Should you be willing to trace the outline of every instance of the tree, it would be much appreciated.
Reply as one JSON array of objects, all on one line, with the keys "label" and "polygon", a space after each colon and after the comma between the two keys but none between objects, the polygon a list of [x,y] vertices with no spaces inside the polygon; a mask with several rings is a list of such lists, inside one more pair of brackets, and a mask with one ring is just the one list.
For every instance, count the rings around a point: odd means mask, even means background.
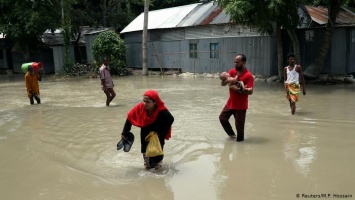
[{"label": "tree", "polygon": [[[125,26],[129,24],[132,20],[142,12],[144,4],[144,0],[99,0],[101,1],[96,0],[96,3],[92,3],[91,9],[95,9],[94,10],[101,15],[96,14],[96,24],[105,27],[114,27],[115,31],[119,32],[124,29]],[[94,17],[95,13],[92,13]]]},{"label": "tree", "polygon": [[75,62],[82,63],[83,57],[80,50],[79,43],[82,35],[83,27],[84,26],[95,26],[94,13],[91,9],[91,5],[92,5],[91,1],[85,0],[75,0],[75,2],[71,2],[70,5],[66,9],[67,14],[70,16],[70,24],[67,24],[70,26],[70,30],[69,37],[70,41],[74,46],[75,58]]},{"label": "tree", "polygon": [[283,66],[282,62],[283,54],[283,48],[281,36],[281,28],[286,29],[289,34],[295,50],[296,57],[300,59],[299,45],[296,34],[295,35],[295,30],[299,22],[299,18],[297,10],[299,1],[295,0],[272,0],[268,1],[260,0],[237,0],[233,1],[225,0],[217,0],[218,4],[226,9],[227,13],[229,13],[234,22],[238,24],[257,28],[259,33],[264,34],[272,34],[274,24],[276,27],[277,47],[278,57],[278,75],[280,80],[282,80],[283,74]]},{"label": "tree", "polygon": [[[276,0],[270,2],[269,8],[271,12],[271,16],[274,16],[271,19],[276,21],[276,28],[279,29],[283,28],[287,33],[291,41],[293,49],[293,53],[295,54],[296,58],[296,62],[301,63],[300,54],[300,47],[298,38],[296,34],[296,29],[299,23],[299,18],[298,9],[300,1],[295,0],[289,1],[274,1]],[[284,58],[283,51],[283,46],[282,42],[281,31],[277,36],[278,43],[282,43],[277,45],[278,47],[278,66],[279,78],[281,82],[283,79],[283,56]]]},{"label": "tree", "polygon": [[[334,26],[336,22],[336,18],[339,13],[341,5],[342,5],[342,0],[329,0],[328,5],[328,12],[329,14],[324,36],[322,44],[318,53],[318,54],[313,62],[310,66],[308,66],[304,72],[305,78],[312,79],[319,77],[319,76],[322,71],[323,66],[330,49],[331,45],[331,41],[334,29]],[[323,3],[320,1],[318,1],[318,5],[319,4]]]},{"label": "tree", "polygon": [[166,8],[179,6],[191,4],[195,3],[199,3],[201,1],[199,0],[151,0],[150,10],[154,10]]},{"label": "tree", "polygon": [[64,46],[65,50],[64,58],[65,60],[64,65],[62,69],[65,74],[67,74],[71,71],[72,63],[70,57],[71,33],[71,16],[69,10],[72,4],[73,3],[69,1],[71,0],[61,0],[62,26],[62,33],[64,40]]},{"label": "tree", "polygon": [[41,41],[40,38],[44,31],[48,29],[54,29],[60,26],[60,1],[41,1],[19,0],[15,1],[11,0],[2,0],[0,6],[0,32],[4,34],[8,39],[12,40],[18,50],[23,53],[25,61],[29,61],[29,53],[30,49]]},{"label": "tree", "polygon": [[123,40],[113,31],[106,31],[101,33],[100,33],[94,41],[93,46],[93,55],[96,62],[96,63],[100,63],[105,59],[109,59],[111,72],[114,74],[122,74],[126,66],[125,62],[126,48],[126,47]]},{"label": "tree", "polygon": [[69,37],[71,42],[74,46],[76,62],[82,63],[82,58],[79,46],[79,42],[82,35],[83,27],[113,27],[115,31],[119,32],[136,16],[141,12],[133,13],[131,7],[132,6],[137,6],[142,5],[142,0],[64,0],[68,6],[65,9],[66,16],[70,16],[69,20],[70,26],[70,33]]}]

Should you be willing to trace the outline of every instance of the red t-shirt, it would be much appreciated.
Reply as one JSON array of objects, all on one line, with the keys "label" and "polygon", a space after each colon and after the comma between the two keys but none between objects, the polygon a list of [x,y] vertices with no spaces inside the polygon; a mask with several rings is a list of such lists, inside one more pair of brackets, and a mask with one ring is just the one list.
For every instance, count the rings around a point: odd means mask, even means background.
[{"label": "red t-shirt", "polygon": [[[242,110],[247,110],[248,108],[248,96],[250,95],[244,94],[240,94],[235,91],[231,89],[229,90],[230,96],[226,104],[226,105],[229,109]],[[248,88],[253,87],[254,87],[254,78],[250,72],[246,69],[245,69],[243,73],[239,75],[238,80],[243,82]],[[237,74],[237,72],[235,68],[232,68],[229,72],[230,76],[234,78]]]}]

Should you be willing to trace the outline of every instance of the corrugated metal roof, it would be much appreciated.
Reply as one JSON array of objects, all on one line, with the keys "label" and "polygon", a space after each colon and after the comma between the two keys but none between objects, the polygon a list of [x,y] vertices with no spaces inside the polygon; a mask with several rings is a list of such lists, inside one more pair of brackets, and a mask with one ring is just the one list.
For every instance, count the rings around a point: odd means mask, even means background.
[{"label": "corrugated metal roof", "polygon": [[[43,33],[41,37],[43,42],[46,44],[53,45],[60,45],[64,44],[64,41],[61,29],[57,29],[52,32],[51,30],[47,30]],[[89,27],[82,27],[82,29],[79,42],[81,44],[85,44],[85,35],[88,35],[97,34],[101,32],[114,29],[107,27],[108,28],[99,27],[95,28]]]},{"label": "corrugated metal roof", "polygon": [[[153,11],[149,11],[148,18],[148,29],[161,29],[170,28],[185,27],[201,25],[209,24],[213,24],[228,23],[230,18],[226,13],[221,10],[216,3],[211,2],[207,3],[199,3],[158,10]],[[128,26],[123,29],[120,33],[139,31],[143,30],[144,14],[145,13],[141,13],[138,17],[133,20]]]},{"label": "corrugated metal roof", "polygon": [[[149,11],[148,20],[148,30],[157,29],[175,28],[182,27],[187,27],[200,25],[217,24],[223,24],[230,23],[230,17],[222,8],[218,7],[218,3],[211,2],[207,3],[199,3],[175,7],[157,10],[153,11]],[[312,21],[322,26],[327,24],[328,16],[328,9],[323,7],[319,7],[305,6],[307,11],[311,17]],[[335,22],[339,25],[355,25],[355,14],[349,10],[344,8],[341,8],[340,12]],[[120,32],[121,34],[124,33],[138,31],[143,31],[144,13],[141,13],[138,17],[134,19],[131,23]]]},{"label": "corrugated metal roof", "polygon": [[220,13],[214,18],[213,19],[210,23],[211,24],[220,24],[229,23],[231,21],[230,16],[231,15],[228,15],[223,9],[221,13]]},{"label": "corrugated metal roof", "polygon": [[[324,7],[319,7],[305,6],[313,21],[320,25],[326,25],[328,20],[328,9]],[[354,25],[355,23],[355,14],[349,10],[342,8],[341,9],[336,19],[336,23],[339,25]]]}]

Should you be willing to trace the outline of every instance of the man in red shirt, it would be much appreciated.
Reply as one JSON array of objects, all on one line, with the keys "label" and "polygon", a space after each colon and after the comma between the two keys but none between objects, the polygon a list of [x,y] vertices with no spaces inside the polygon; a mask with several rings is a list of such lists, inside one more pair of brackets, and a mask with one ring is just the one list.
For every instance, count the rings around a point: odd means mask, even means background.
[{"label": "man in red shirt", "polygon": [[[246,111],[248,108],[248,96],[252,94],[254,85],[254,78],[253,76],[246,67],[246,56],[242,54],[238,54],[234,59],[235,67],[229,70],[230,77],[220,83],[223,86],[229,85],[229,91],[230,95],[228,100],[219,117],[220,122],[225,131],[229,136],[230,138],[235,139],[236,137],[236,141],[244,141],[244,128],[246,115]],[[237,132],[237,135],[235,134],[229,121],[230,116],[233,115],[235,119],[235,124]]]}]

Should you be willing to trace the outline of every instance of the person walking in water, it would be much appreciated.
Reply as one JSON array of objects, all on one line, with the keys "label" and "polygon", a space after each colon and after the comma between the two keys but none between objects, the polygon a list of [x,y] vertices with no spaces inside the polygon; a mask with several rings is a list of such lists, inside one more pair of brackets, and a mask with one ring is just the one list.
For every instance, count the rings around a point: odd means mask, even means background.
[{"label": "person walking in water", "polygon": [[104,92],[106,96],[106,106],[109,106],[110,102],[115,98],[116,94],[113,88],[114,88],[114,85],[111,74],[108,67],[109,62],[108,59],[104,59],[103,63],[99,70],[99,75],[101,82],[101,87]]},{"label": "person walking in water", "polygon": [[[242,54],[238,54],[234,59],[235,67],[228,72],[231,78],[222,79],[221,85],[224,86],[229,85],[229,92],[230,96],[225,106],[221,112],[219,118],[221,124],[223,128],[230,138],[235,139],[239,142],[244,140],[244,129],[246,114],[248,107],[248,96],[253,93],[254,82],[254,78],[250,71],[246,67],[246,56]],[[233,115],[235,119],[235,123],[237,134],[235,134],[229,121],[230,116]],[[240,84],[234,84],[232,83],[239,83]]]},{"label": "person walking in water", "polygon": [[136,126],[141,128],[140,132],[141,142],[141,152],[143,155],[144,165],[146,169],[156,168],[156,170],[161,169],[164,156],[165,155],[161,155],[152,157],[147,157],[146,154],[147,147],[149,142],[145,139],[152,131],[157,133],[161,147],[164,148],[165,140],[170,139],[171,135],[172,125],[174,121],[174,117],[172,115],[166,107],[164,103],[160,98],[158,94],[155,90],[147,90],[143,95],[143,101],[132,108],[127,114],[127,118],[123,128],[122,134],[122,139],[126,139],[125,138],[126,133],[130,132],[132,125]]},{"label": "person walking in water", "polygon": [[25,82],[27,90],[27,94],[30,100],[30,104],[33,105],[34,103],[34,99],[36,100],[37,104],[39,104],[41,103],[40,96],[39,86],[38,81],[41,81],[41,75],[39,72],[35,71],[34,70],[32,66],[28,66],[28,71],[25,75]]},{"label": "person walking in water", "polygon": [[284,68],[284,85],[286,93],[286,98],[288,99],[291,111],[291,114],[294,115],[296,110],[296,102],[298,102],[299,98],[300,89],[300,85],[299,83],[301,79],[303,95],[306,95],[305,83],[303,73],[303,71],[300,65],[295,64],[295,54],[291,53],[287,55],[287,60],[288,58],[289,65]]}]

